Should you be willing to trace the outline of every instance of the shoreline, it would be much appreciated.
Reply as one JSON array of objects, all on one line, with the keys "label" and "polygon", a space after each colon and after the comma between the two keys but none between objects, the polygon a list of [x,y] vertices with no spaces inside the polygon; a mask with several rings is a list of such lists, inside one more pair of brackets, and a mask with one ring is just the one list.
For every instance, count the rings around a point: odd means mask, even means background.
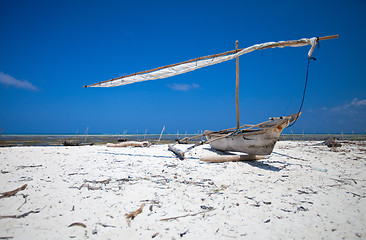
[{"label": "shoreline", "polygon": [[[81,135],[57,134],[24,134],[18,135],[20,134],[13,135],[3,134],[0,138],[0,147],[23,146],[62,146],[64,141],[75,140],[92,143],[98,145],[102,145],[108,143],[113,143],[117,142],[119,138],[124,138],[130,141],[150,141],[157,144],[160,134],[140,134],[142,135],[134,134],[123,134],[117,135],[110,134],[106,135],[100,134]],[[366,141],[366,134],[291,134],[281,134],[279,141],[324,141],[328,139],[333,138],[343,141]],[[191,137],[196,135],[194,134],[179,134],[181,135],[173,134],[163,134],[162,136],[161,143],[175,143],[177,138],[182,138],[186,136]],[[204,139],[204,137],[201,137],[190,143],[194,143]]]}]

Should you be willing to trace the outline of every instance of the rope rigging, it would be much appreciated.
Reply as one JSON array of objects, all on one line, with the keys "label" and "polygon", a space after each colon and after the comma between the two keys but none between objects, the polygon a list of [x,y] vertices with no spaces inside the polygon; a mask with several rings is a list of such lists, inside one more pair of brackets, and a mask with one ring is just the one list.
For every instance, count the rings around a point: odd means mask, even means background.
[{"label": "rope rigging", "polygon": [[309,57],[307,63],[306,79],[305,82],[304,89],[302,97],[302,100],[298,111],[297,116],[294,122],[290,123],[292,124],[287,127],[292,127],[296,122],[299,117],[300,114],[304,103],[307,87],[309,71],[310,60],[314,60],[315,62],[316,58],[312,57]]}]

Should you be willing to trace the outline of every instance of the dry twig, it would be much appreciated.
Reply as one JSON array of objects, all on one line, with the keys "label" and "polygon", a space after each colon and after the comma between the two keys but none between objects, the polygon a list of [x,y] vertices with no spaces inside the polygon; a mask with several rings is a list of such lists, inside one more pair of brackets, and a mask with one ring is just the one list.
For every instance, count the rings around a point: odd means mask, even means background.
[{"label": "dry twig", "polygon": [[96,223],[104,227],[111,227],[115,228],[116,226],[106,224],[100,223]]},{"label": "dry twig", "polygon": [[26,189],[27,185],[28,184],[24,184],[24,185],[14,190],[2,193],[0,193],[1,194],[0,199],[8,197],[15,196],[18,192],[23,190]]},{"label": "dry twig", "polygon": [[16,219],[25,217],[32,213],[38,213],[41,211],[37,210],[35,211],[30,211],[20,215],[10,215],[0,216],[0,219],[9,218],[16,218]]},{"label": "dry twig", "polygon": [[29,195],[21,194],[22,195],[24,199],[24,203],[20,205],[18,209],[16,210],[19,210],[27,201],[27,196]]},{"label": "dry twig", "polygon": [[164,221],[177,220],[175,219],[191,216],[195,216],[199,214],[203,214],[211,211],[215,209],[213,207],[212,209],[205,211],[203,211],[191,214],[188,214],[180,216],[168,218],[162,219],[160,219],[160,221]]},{"label": "dry twig", "polygon": [[133,220],[137,215],[141,213],[145,205],[145,203],[142,203],[140,207],[140,208],[135,211],[128,214],[126,214],[126,218],[129,219]]},{"label": "dry twig", "polygon": [[91,186],[88,184],[87,183],[83,183],[80,187],[77,188],[80,190],[84,187],[87,187],[88,190],[100,190],[103,188],[101,187],[95,187]]},{"label": "dry twig", "polygon": [[100,181],[95,180],[89,181],[91,180],[86,180],[85,178],[84,182],[92,183],[96,184],[94,183],[109,184],[111,180],[111,178],[109,178],[105,180],[98,180]]},{"label": "dry twig", "polygon": [[85,228],[86,228],[86,225],[84,223],[78,222],[76,222],[71,224],[67,227],[79,226]]},{"label": "dry twig", "polygon": [[42,165],[29,165],[27,166],[18,166],[16,167],[17,171],[19,169],[29,168],[34,167],[42,167]]}]

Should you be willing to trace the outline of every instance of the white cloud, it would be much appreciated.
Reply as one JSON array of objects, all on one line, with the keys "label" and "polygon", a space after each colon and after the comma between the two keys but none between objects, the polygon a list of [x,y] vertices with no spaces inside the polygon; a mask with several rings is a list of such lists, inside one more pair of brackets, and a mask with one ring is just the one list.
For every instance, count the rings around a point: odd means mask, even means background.
[{"label": "white cloud", "polygon": [[329,111],[330,113],[341,114],[357,114],[364,111],[366,108],[366,100],[359,100],[356,98],[354,98],[351,103],[347,102],[341,105],[330,108],[322,108],[323,111]]},{"label": "white cloud", "polygon": [[14,86],[12,87],[22,88],[30,90],[37,90],[37,87],[36,87],[29,82],[25,80],[18,80],[11,76],[2,72],[0,72],[0,83],[9,86]]},{"label": "white cloud", "polygon": [[354,98],[350,105],[353,106],[359,107],[362,106],[366,106],[366,100],[360,100],[359,102],[357,98]]},{"label": "white cloud", "polygon": [[199,89],[200,87],[199,85],[195,83],[189,84],[182,84],[174,83],[172,84],[166,85],[170,88],[174,90],[181,91],[188,91],[194,89]]}]

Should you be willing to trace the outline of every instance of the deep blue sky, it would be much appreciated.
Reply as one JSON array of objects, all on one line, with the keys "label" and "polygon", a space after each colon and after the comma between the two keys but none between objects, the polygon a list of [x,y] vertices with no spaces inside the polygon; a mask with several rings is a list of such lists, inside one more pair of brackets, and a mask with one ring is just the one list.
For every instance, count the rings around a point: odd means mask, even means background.
[{"label": "deep blue sky", "polygon": [[[34,1],[0,0],[0,131],[4,127],[4,133],[64,133],[83,132],[89,126],[89,133],[133,133],[146,131],[156,133],[166,124],[166,132],[195,132],[206,129],[217,130],[235,126],[235,60],[171,78],[111,88],[81,88],[85,85],[144,70],[234,49],[236,39],[242,48],[258,43],[339,34],[340,39],[323,41],[313,54],[317,61],[311,63],[308,88],[302,116],[294,126],[286,131],[314,133],[366,132],[366,14],[366,1],[361,1],[238,1],[89,1]],[[258,51],[240,57],[240,100],[241,124],[265,121],[270,117],[296,113],[300,104],[305,78],[308,46],[299,48],[274,49]]]}]

